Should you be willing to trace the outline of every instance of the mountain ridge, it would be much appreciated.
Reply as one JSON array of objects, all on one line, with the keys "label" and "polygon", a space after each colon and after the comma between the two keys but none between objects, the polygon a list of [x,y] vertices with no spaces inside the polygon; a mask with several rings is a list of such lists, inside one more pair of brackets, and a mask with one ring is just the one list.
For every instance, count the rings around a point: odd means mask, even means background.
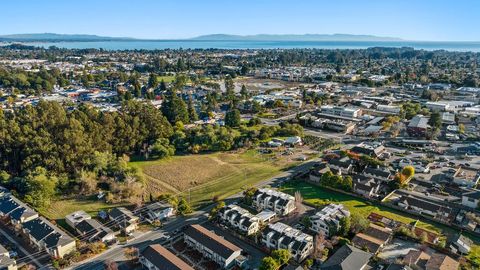
[{"label": "mountain ridge", "polygon": [[[210,34],[208,35],[203,35],[191,38],[177,39],[178,40],[219,41],[404,41],[403,39],[392,37],[383,37],[371,35],[334,34],[268,34],[246,35],[216,34]],[[46,33],[30,33],[25,34],[20,34],[0,35],[0,41],[13,42],[41,42],[45,41],[52,42],[97,41],[137,41],[148,40],[152,41],[171,40],[173,39],[141,39],[126,37],[113,37],[85,34],[68,34]]]}]

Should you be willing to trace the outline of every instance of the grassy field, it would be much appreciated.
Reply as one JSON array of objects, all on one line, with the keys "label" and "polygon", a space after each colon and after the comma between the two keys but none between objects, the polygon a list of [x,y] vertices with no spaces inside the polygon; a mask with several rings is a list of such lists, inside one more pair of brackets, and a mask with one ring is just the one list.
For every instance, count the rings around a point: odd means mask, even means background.
[{"label": "grassy field", "polygon": [[[282,188],[283,191],[292,194],[296,191],[300,191],[305,201],[309,203],[321,205],[331,202],[336,202],[344,204],[352,212],[360,213],[362,215],[366,217],[373,212],[407,224],[417,221],[417,218],[399,211],[394,210],[378,204],[373,204],[370,202],[355,197],[321,188],[304,182],[297,181],[295,182],[287,182]],[[416,226],[434,232],[440,232],[442,231],[438,225],[427,222],[419,221]]]},{"label": "grassy field", "polygon": [[217,153],[196,155],[176,156],[167,159],[152,161],[135,161],[130,163],[130,165],[139,168],[146,178],[147,185],[146,190],[155,194],[166,193],[177,193],[181,192],[184,197],[190,199],[193,206],[197,206],[210,201],[215,196],[222,198],[232,195],[240,191],[245,187],[270,178],[281,172],[281,170],[296,163],[286,159],[268,158],[268,156],[257,154],[254,150],[241,153]]}]

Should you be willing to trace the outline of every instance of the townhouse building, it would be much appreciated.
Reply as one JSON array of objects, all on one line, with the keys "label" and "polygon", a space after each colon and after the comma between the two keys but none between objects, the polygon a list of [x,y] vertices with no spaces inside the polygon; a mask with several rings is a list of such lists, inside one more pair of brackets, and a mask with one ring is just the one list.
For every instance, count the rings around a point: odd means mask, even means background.
[{"label": "townhouse building", "polygon": [[246,235],[250,235],[254,234],[258,232],[260,228],[260,219],[252,214],[247,210],[240,207],[236,205],[228,205],[218,211],[218,215],[223,222],[225,224],[234,229],[238,230],[242,233]]},{"label": "townhouse building", "polygon": [[147,247],[140,255],[139,260],[143,267],[143,269],[152,270],[194,270],[194,269],[167,249],[158,244],[154,244]]},{"label": "townhouse building", "polygon": [[269,224],[267,228],[262,231],[262,242],[267,248],[272,249],[287,249],[291,254],[293,259],[298,262],[302,261],[310,255],[313,250],[313,236],[304,233],[281,222],[278,222],[274,224]]},{"label": "townhouse building", "polygon": [[242,260],[243,256],[241,255],[242,249],[202,226],[197,224],[195,224],[187,227],[184,233],[184,240],[186,244],[201,253],[204,257],[217,263],[223,269],[228,269],[236,265],[242,264]]},{"label": "townhouse building", "polygon": [[329,204],[310,218],[312,224],[310,229],[318,233],[322,232],[327,237],[331,235],[331,232],[337,232],[341,228],[340,223],[340,219],[351,216],[349,210],[341,204]]},{"label": "townhouse building", "polygon": [[296,209],[295,202],[295,198],[292,196],[285,193],[281,192],[271,189],[259,189],[254,193],[253,200],[253,206],[258,210],[270,210],[274,212],[280,216],[286,216],[292,212]]}]

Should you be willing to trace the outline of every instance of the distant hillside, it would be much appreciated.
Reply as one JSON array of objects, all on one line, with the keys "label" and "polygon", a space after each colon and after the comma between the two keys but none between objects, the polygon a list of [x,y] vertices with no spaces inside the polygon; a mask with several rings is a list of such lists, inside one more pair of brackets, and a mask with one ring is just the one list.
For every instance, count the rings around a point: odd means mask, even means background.
[{"label": "distant hillside", "polygon": [[127,40],[134,40],[133,38],[119,37],[107,37],[94,35],[78,34],[66,34],[44,33],[38,33],[34,34],[20,34],[4,35],[0,35],[0,41],[19,42],[41,42],[46,41],[50,42],[65,41],[104,41]]},{"label": "distant hillside", "polygon": [[295,35],[291,34],[279,35],[264,34],[252,35],[239,35],[217,34],[213,34],[211,35],[205,35],[193,38],[193,40],[237,40],[239,41],[243,40],[248,41],[399,41],[403,40],[399,38],[387,37],[382,37],[370,35],[361,35],[339,34],[334,34],[330,35],[324,34],[313,34]]}]

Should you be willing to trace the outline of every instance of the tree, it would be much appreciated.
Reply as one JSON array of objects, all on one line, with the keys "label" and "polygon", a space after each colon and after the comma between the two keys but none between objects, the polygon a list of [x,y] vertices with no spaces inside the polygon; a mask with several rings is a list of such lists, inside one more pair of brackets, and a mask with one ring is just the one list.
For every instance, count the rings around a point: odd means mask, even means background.
[{"label": "tree", "polygon": [[278,263],[274,258],[270,257],[264,257],[261,262],[259,269],[260,270],[276,270],[280,267]]},{"label": "tree", "polygon": [[353,233],[357,233],[363,231],[369,227],[370,221],[360,214],[356,212],[352,212],[350,219],[351,219],[351,230]]},{"label": "tree", "polygon": [[253,197],[255,193],[259,189],[253,186],[252,187],[248,187],[248,188],[244,190],[243,195],[244,193],[244,201],[247,205],[251,205],[253,202]]},{"label": "tree", "polygon": [[191,207],[187,201],[183,198],[181,198],[178,204],[177,209],[178,214],[184,216],[188,214],[192,213],[192,211]]},{"label": "tree", "polygon": [[240,89],[240,94],[244,100],[245,99],[248,97],[248,91],[245,85],[246,84],[242,84],[241,91]]},{"label": "tree", "polygon": [[198,116],[194,105],[193,103],[193,99],[191,95],[190,94],[188,101],[188,114],[190,122],[192,123],[198,120]]},{"label": "tree", "polygon": [[162,105],[162,112],[171,124],[175,124],[175,123],[180,121],[184,123],[189,123],[189,117],[187,107],[184,101],[179,97],[174,89],[171,89],[167,91],[164,103]]},{"label": "tree", "polygon": [[151,154],[156,158],[163,158],[167,157],[172,156],[175,154],[175,148],[174,146],[170,144],[169,140],[165,138],[160,138],[152,145],[151,150]]},{"label": "tree", "polygon": [[412,166],[406,166],[403,168],[401,173],[407,177],[408,178],[412,178],[414,176],[415,172],[415,168]]},{"label": "tree", "polygon": [[302,219],[301,223],[305,226],[305,228],[309,229],[311,226],[312,225],[312,221],[311,221],[310,217],[306,216],[305,215]]},{"label": "tree", "polygon": [[274,250],[271,254],[273,258],[274,259],[275,259],[280,266],[287,264],[291,257],[291,254],[289,250],[283,249],[277,249],[279,250]]},{"label": "tree", "polygon": [[229,127],[236,127],[240,126],[241,122],[241,119],[239,110],[235,109],[232,109],[226,113],[225,120],[225,125]]},{"label": "tree", "polygon": [[139,252],[138,248],[134,247],[127,247],[124,252],[125,257],[129,260],[131,261],[135,261],[138,260],[139,256]]},{"label": "tree", "polygon": [[458,129],[460,134],[464,134],[465,132],[465,125],[462,123],[461,122],[458,126]]},{"label": "tree", "polygon": [[215,207],[210,211],[210,215],[209,218],[212,219],[216,218],[219,210],[225,207],[225,202],[223,201],[219,201]]},{"label": "tree", "polygon": [[148,87],[151,88],[157,88],[159,84],[157,76],[155,73],[150,73],[148,83]]},{"label": "tree", "polygon": [[349,233],[351,225],[351,220],[349,216],[345,216],[347,217],[342,217],[339,222],[339,224],[340,228],[338,232],[340,236],[345,236]]},{"label": "tree", "polygon": [[50,205],[51,200],[55,194],[58,180],[56,177],[52,177],[47,175],[47,170],[41,167],[37,167],[36,169],[27,176],[25,180],[27,185],[27,192],[24,197],[24,200],[28,203],[36,207],[44,207]]},{"label": "tree", "polygon": [[433,112],[430,116],[429,123],[432,127],[436,129],[440,128],[442,123],[442,119],[441,116],[439,112]]},{"label": "tree", "polygon": [[233,80],[230,76],[229,76],[225,78],[225,85],[226,93],[225,91],[226,100],[231,101],[233,101],[235,98],[234,88],[235,88]]}]

